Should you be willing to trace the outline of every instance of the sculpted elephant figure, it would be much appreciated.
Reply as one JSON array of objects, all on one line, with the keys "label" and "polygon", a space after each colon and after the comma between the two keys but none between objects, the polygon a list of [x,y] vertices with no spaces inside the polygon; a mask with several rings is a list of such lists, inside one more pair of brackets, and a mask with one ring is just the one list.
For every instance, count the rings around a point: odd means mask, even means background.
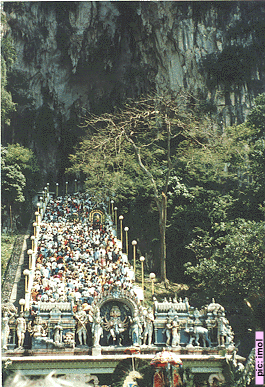
[{"label": "sculpted elephant figure", "polygon": [[211,346],[211,342],[208,336],[208,329],[205,328],[200,326],[196,326],[194,327],[190,327],[185,329],[186,330],[184,331],[190,335],[190,337],[189,345],[192,345],[193,339],[196,346],[199,346],[199,339],[201,338],[203,343],[203,347],[207,347],[206,342],[210,348]]}]

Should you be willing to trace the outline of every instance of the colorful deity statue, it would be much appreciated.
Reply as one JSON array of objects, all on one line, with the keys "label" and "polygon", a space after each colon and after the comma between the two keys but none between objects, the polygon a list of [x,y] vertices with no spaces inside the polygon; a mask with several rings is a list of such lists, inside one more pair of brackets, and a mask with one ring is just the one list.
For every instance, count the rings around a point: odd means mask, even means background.
[{"label": "colorful deity statue", "polygon": [[110,339],[112,336],[113,342],[114,343],[120,345],[122,341],[123,337],[122,333],[128,328],[129,321],[127,321],[128,319],[127,315],[123,321],[121,318],[121,312],[118,306],[116,305],[111,308],[110,313],[110,317],[108,321],[106,315],[104,316],[103,321],[103,326],[105,330],[109,332],[108,336],[107,337],[108,343]]}]

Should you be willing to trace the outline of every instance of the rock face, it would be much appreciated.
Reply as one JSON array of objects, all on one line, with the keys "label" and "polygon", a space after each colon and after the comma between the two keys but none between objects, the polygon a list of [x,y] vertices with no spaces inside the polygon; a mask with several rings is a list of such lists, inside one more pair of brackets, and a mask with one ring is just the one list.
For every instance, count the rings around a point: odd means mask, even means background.
[{"label": "rock face", "polygon": [[[202,112],[216,114],[223,126],[242,122],[253,104],[253,98],[258,94],[265,91],[264,66],[265,34],[265,6],[263,2],[114,2],[8,2],[3,5],[17,54],[17,59],[9,79],[9,88],[19,108],[12,121],[13,139],[33,148],[43,162],[43,171],[47,178],[61,174],[67,164],[67,155],[82,132],[78,125],[81,117],[89,111],[99,113],[112,110],[128,97],[135,98],[141,94],[153,91],[175,93],[182,89],[202,99]],[[4,141],[10,141],[9,134],[5,134]]]}]

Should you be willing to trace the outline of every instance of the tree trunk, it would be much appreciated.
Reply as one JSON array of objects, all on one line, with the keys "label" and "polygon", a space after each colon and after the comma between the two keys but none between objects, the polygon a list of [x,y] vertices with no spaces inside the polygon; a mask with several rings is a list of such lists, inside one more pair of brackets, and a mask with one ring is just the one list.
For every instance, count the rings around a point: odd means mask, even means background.
[{"label": "tree trunk", "polygon": [[161,281],[164,282],[165,286],[166,286],[168,282],[167,278],[166,265],[166,232],[167,212],[167,198],[163,191],[162,196],[161,208],[160,217],[160,221],[159,219],[160,227],[161,248]]},{"label": "tree trunk", "polygon": [[11,234],[13,231],[13,227],[12,216],[13,218],[12,213],[12,208],[10,204],[10,222]]}]

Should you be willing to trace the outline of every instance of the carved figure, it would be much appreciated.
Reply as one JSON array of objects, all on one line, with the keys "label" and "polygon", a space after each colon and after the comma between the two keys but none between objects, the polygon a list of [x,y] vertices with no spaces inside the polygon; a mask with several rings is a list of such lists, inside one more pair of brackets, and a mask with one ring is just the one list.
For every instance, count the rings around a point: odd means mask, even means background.
[{"label": "carved figure", "polygon": [[220,373],[218,374],[211,374],[209,377],[208,381],[210,386],[213,387],[217,385],[222,384],[226,381],[225,380],[224,376]]},{"label": "carved figure", "polygon": [[34,321],[34,323],[32,327],[32,322],[29,322],[28,326],[28,330],[30,333],[34,338],[38,338],[47,336],[47,323],[43,321],[41,317],[39,316],[37,316]]},{"label": "carved figure", "polygon": [[147,310],[147,314],[145,315],[144,322],[145,330],[144,328],[143,340],[143,344],[146,345],[147,337],[148,335],[148,346],[150,346],[152,342],[153,328],[154,316],[152,311],[152,307]]},{"label": "carved figure", "polygon": [[122,322],[121,317],[121,312],[118,306],[113,306],[111,309],[110,314],[110,318],[108,321],[105,315],[104,317],[103,326],[105,330],[109,332],[108,336],[107,337],[108,343],[110,339],[112,336],[113,342],[114,343],[120,345],[123,337],[122,334],[127,328],[129,323],[127,316],[125,318]]},{"label": "carved figure", "polygon": [[227,327],[228,321],[224,316],[224,312],[219,311],[217,319],[217,332],[218,346],[225,346],[225,339],[227,336]]},{"label": "carved figure", "polygon": [[200,314],[200,313],[198,309],[199,308],[195,308],[194,313],[194,317],[195,319],[194,324],[199,325],[200,323],[200,318],[199,320]]},{"label": "carved figure", "polygon": [[65,345],[70,346],[73,348],[75,347],[75,334],[73,332],[69,331],[63,336],[63,340],[65,344]]},{"label": "carved figure", "polygon": [[172,347],[176,347],[179,345],[180,341],[180,336],[178,330],[179,326],[178,319],[175,319],[173,320],[169,317],[168,316],[164,330],[161,332],[166,333],[167,338],[166,343],[167,346],[170,346],[171,338],[172,336],[172,341],[171,345]]},{"label": "carved figure", "polygon": [[211,346],[211,342],[208,336],[208,329],[198,326],[194,326],[196,327],[191,327],[187,328],[186,326],[185,332],[187,332],[190,336],[189,346],[190,345],[192,345],[194,339],[194,341],[195,345],[200,346],[199,341],[200,337],[202,339],[203,343],[203,347],[206,347],[206,342],[210,348]]},{"label": "carved figure", "polygon": [[189,310],[190,308],[189,301],[188,297],[185,297],[184,302],[186,306],[186,309]]},{"label": "carved figure", "polygon": [[18,312],[17,308],[10,302],[6,301],[3,303],[2,304],[1,308],[3,313],[6,312],[9,314],[7,315],[13,316],[17,314]]},{"label": "carved figure", "polygon": [[226,345],[231,346],[229,345],[233,346],[234,344],[233,340],[234,338],[234,334],[231,326],[229,324],[226,328]]},{"label": "carved figure", "polygon": [[167,346],[171,346],[170,345],[172,330],[172,319],[169,317],[167,317],[167,319],[165,327],[163,331],[161,332],[166,334],[166,339],[167,337],[166,344]]},{"label": "carved figure", "polygon": [[180,345],[180,335],[178,329],[179,328],[179,324],[177,320],[173,320],[172,325],[172,347],[176,347]]},{"label": "carved figure", "polygon": [[16,323],[16,330],[18,341],[18,349],[19,349],[23,348],[25,336],[26,328],[26,320],[25,320],[23,312],[20,312],[20,317],[17,318]]},{"label": "carved figure", "polygon": [[94,320],[92,325],[92,329],[93,345],[95,347],[100,347],[100,339],[103,335],[103,331],[101,318],[100,315],[97,315]]},{"label": "carved figure", "polygon": [[223,312],[224,312],[224,307],[218,303],[216,303],[214,298],[212,298],[212,302],[208,305],[207,310],[208,313],[212,313],[215,317],[218,313]]},{"label": "carved figure", "polygon": [[62,344],[62,331],[63,329],[61,325],[60,326],[60,322],[59,320],[57,324],[54,328],[54,343],[57,344]]},{"label": "carved figure", "polygon": [[9,312],[5,311],[2,320],[2,348],[5,350],[7,350],[8,340],[10,331],[9,324],[9,320],[8,313]]},{"label": "carved figure", "polygon": [[78,305],[77,310],[76,314],[75,312],[75,317],[77,321],[76,334],[77,332],[79,342],[81,346],[84,345],[86,345],[87,335],[87,331],[86,324],[88,320],[88,317],[85,311],[83,310],[81,305]]},{"label": "carved figure", "polygon": [[142,325],[138,314],[135,310],[133,318],[129,317],[130,323],[131,324],[130,329],[130,335],[132,339],[132,344],[136,346],[139,346],[141,343]]}]

